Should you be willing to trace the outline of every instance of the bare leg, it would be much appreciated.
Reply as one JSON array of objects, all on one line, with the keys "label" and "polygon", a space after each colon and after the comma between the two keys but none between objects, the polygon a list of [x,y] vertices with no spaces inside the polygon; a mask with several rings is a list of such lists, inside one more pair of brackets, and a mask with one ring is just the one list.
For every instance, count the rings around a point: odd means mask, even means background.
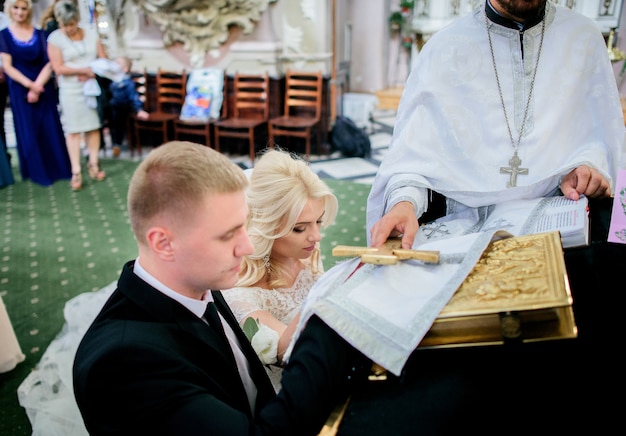
[{"label": "bare leg", "polygon": [[73,174],[81,174],[81,158],[80,153],[81,137],[81,133],[70,133],[66,135],[66,144],[71,165],[71,169]]},{"label": "bare leg", "polygon": [[71,164],[72,178],[70,184],[72,190],[77,191],[82,188],[81,161],[80,151],[81,139],[81,133],[70,133],[66,135],[66,145]]},{"label": "bare leg", "polygon": [[99,166],[100,135],[100,130],[96,129],[85,133],[85,140],[89,155],[89,161],[88,166],[89,176],[93,179],[100,181],[104,179],[107,175],[102,171],[100,171]]}]

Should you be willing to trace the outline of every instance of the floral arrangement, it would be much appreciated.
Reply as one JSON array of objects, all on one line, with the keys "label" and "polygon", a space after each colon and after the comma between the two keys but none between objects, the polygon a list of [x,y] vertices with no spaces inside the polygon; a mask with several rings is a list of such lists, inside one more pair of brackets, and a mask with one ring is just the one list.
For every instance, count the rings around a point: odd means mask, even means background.
[{"label": "floral arrangement", "polygon": [[279,333],[249,316],[244,322],[243,330],[250,343],[264,365],[270,365],[278,363],[277,356],[279,336]]}]

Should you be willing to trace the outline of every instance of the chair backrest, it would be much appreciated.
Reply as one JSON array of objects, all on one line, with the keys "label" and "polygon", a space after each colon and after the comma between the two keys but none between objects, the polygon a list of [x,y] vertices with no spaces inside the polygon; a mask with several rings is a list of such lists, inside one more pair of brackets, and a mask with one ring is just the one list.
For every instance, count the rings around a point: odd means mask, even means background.
[{"label": "chair backrest", "polygon": [[235,118],[251,118],[265,120],[269,119],[269,77],[267,73],[262,75],[244,74],[235,73],[233,85],[234,101],[233,114]]},{"label": "chair backrest", "polygon": [[157,71],[156,82],[156,111],[168,113],[180,113],[185,97],[185,90],[187,75],[185,71],[180,72],[163,70],[159,68]]},{"label": "chair backrest", "polygon": [[294,71],[288,69],[285,79],[285,115],[310,117],[319,120],[322,113],[322,74],[320,71],[316,72]]},{"label": "chair backrest", "polygon": [[143,105],[146,110],[150,110],[149,106],[148,95],[148,86],[147,73],[145,69],[141,71],[132,71],[129,73],[131,78],[135,84],[135,88]]}]

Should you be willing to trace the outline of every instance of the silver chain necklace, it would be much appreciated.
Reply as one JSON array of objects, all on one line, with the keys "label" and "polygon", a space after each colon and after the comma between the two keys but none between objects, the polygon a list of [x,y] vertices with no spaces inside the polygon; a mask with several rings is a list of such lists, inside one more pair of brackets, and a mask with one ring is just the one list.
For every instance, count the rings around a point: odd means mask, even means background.
[{"label": "silver chain necklace", "polygon": [[489,20],[485,14],[485,21],[493,67],[495,75],[504,116],[511,143],[514,149],[514,153],[510,160],[508,167],[500,167],[500,173],[511,175],[507,184],[507,188],[516,187],[517,175],[526,175],[530,172],[528,168],[521,168],[521,160],[518,155],[519,146],[523,135],[533,91],[537,71],[545,32],[545,16],[542,22],[542,29],[540,43],[537,56],[536,63],[531,82],[521,127],[517,141],[517,143],[514,141],[510,125],[497,70],[495,57],[489,27]]}]

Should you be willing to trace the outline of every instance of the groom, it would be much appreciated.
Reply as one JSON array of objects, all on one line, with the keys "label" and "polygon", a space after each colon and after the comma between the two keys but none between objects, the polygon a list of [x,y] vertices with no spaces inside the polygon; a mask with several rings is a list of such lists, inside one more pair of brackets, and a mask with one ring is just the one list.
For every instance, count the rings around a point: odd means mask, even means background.
[{"label": "groom", "polygon": [[[247,179],[242,170],[221,154],[208,147],[187,142],[171,142],[154,149],[138,167],[131,180],[128,192],[128,215],[138,244],[138,257],[124,266],[117,288],[85,335],[77,351],[73,372],[75,396],[89,434],[222,434],[313,435],[319,432],[333,408],[349,394],[360,370],[371,366],[364,357],[315,316],[311,319],[301,335],[283,372],[282,390],[276,395],[262,364],[243,333],[219,291],[209,290],[231,288],[235,284],[243,257],[252,253],[253,248],[244,227],[248,212],[245,196]],[[220,313],[214,324],[205,312],[214,303]]]}]

